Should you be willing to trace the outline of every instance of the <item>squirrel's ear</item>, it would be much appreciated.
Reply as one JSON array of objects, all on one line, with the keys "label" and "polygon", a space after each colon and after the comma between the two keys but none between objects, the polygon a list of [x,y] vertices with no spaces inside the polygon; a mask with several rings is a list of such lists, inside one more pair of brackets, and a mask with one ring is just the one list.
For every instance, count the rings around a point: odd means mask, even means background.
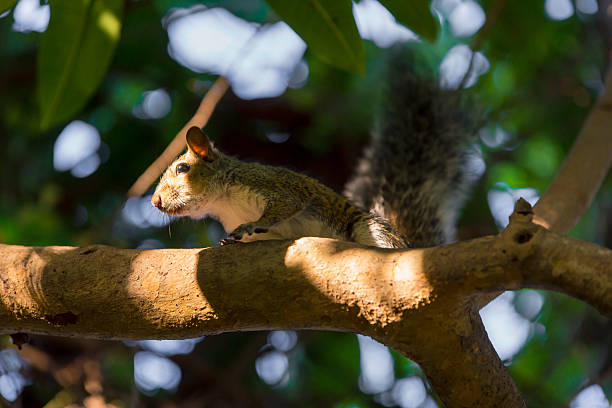
[{"label": "squirrel's ear", "polygon": [[208,138],[199,127],[195,126],[189,128],[187,132],[186,139],[188,148],[191,152],[204,159],[208,159],[212,152],[212,147],[210,142]]}]

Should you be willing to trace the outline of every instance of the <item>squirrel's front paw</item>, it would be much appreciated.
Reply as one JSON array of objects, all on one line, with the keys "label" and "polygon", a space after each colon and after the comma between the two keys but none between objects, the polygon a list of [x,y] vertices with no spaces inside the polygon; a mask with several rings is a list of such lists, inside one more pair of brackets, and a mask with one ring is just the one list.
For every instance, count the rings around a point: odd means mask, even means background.
[{"label": "squirrel's front paw", "polygon": [[229,234],[229,238],[236,241],[240,241],[245,234],[249,235],[268,232],[268,228],[258,226],[254,223],[247,223],[239,226]]},{"label": "squirrel's front paw", "polygon": [[219,244],[222,246],[224,246],[232,244],[242,244],[242,242],[236,240],[231,238],[220,239]]}]

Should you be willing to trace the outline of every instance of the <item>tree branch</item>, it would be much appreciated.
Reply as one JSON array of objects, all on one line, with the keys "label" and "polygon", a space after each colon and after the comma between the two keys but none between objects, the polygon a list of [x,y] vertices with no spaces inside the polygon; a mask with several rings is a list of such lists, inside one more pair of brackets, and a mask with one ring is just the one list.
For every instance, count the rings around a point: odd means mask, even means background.
[{"label": "tree branch", "polygon": [[567,233],[579,220],[590,205],[612,163],[612,69],[610,69],[605,80],[605,89],[592,109],[571,150],[557,175],[546,193],[534,207],[535,217],[534,222],[556,232]]},{"label": "tree branch", "polygon": [[321,329],[357,332],[374,337],[420,363],[448,407],[497,407],[501,400],[508,407],[524,407],[515,387],[491,346],[471,302],[474,297],[484,292],[533,287],[562,291],[587,301],[608,316],[612,316],[612,251],[589,243],[561,236],[529,222],[529,216],[516,212],[508,228],[498,235],[428,249],[396,250],[363,247],[353,243],[321,238],[304,238],[294,241],[266,241],[203,249],[136,250],[97,246],[83,247],[29,247],[0,245],[0,330],[108,339],[185,338],[230,331],[277,329]]},{"label": "tree branch", "polygon": [[391,328],[385,336],[378,336],[379,340],[406,356],[418,362],[446,407],[485,407],[524,408],[525,404],[513,381],[489,340],[477,310],[471,305],[449,305],[433,313],[424,312],[410,318],[409,324],[406,319]]},{"label": "tree branch", "polygon": [[[605,315],[612,316],[612,251],[597,245],[559,235],[527,222],[514,222],[500,234],[429,249],[391,250],[363,247],[353,243],[321,238],[304,238],[293,241],[269,241],[202,249],[131,250],[97,245],[86,247],[30,247],[0,245],[1,288],[0,327],[6,331],[121,339],[183,337],[246,329],[305,328],[370,332],[370,325],[385,326],[403,319],[407,313],[421,312],[424,307],[470,297],[482,292],[533,287],[564,292],[590,303]],[[287,304],[287,308],[278,309],[278,303]]]}]

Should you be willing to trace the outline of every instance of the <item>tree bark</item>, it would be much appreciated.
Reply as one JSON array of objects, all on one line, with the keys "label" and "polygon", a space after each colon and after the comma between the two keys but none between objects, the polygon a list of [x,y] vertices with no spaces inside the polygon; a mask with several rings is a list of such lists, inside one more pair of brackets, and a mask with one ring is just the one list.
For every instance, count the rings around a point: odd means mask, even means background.
[{"label": "tree bark", "polygon": [[561,236],[526,221],[525,216],[515,215],[509,227],[498,235],[427,249],[395,250],[362,247],[357,244],[321,238],[304,238],[294,241],[266,241],[204,249],[135,250],[98,246],[83,247],[28,247],[0,245],[0,328],[6,332],[23,332],[107,339],[140,339],[185,338],[230,331],[280,329],[320,329],[358,332],[374,337],[420,363],[447,407],[524,407],[515,386],[489,343],[471,300],[483,292],[534,287],[566,292],[588,302],[605,314],[612,317],[612,251],[581,241]]}]

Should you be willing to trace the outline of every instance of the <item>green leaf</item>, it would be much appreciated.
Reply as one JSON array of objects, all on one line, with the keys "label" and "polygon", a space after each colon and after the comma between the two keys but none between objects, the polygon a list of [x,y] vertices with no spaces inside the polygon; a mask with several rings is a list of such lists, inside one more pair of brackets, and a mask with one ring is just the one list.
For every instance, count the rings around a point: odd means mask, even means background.
[{"label": "green leaf", "polygon": [[38,56],[38,96],[41,113],[41,126],[43,130],[69,119],[83,107],[99,86],[106,72],[113,55],[115,47],[120,36],[123,0],[50,0],[51,17],[48,29],[42,36]]},{"label": "green leaf", "polygon": [[11,8],[16,4],[17,0],[0,0],[0,13],[1,13]]},{"label": "green leaf", "polygon": [[394,16],[398,21],[405,25],[411,30],[423,38],[431,42],[435,41],[438,33],[439,24],[430,11],[430,0],[381,0],[381,2]]},{"label": "green leaf", "polygon": [[267,2],[281,18],[293,28],[306,42],[312,51],[324,61],[346,70],[363,73],[365,65],[365,60],[363,44],[356,27],[352,12],[352,4],[350,0],[267,0]]}]

